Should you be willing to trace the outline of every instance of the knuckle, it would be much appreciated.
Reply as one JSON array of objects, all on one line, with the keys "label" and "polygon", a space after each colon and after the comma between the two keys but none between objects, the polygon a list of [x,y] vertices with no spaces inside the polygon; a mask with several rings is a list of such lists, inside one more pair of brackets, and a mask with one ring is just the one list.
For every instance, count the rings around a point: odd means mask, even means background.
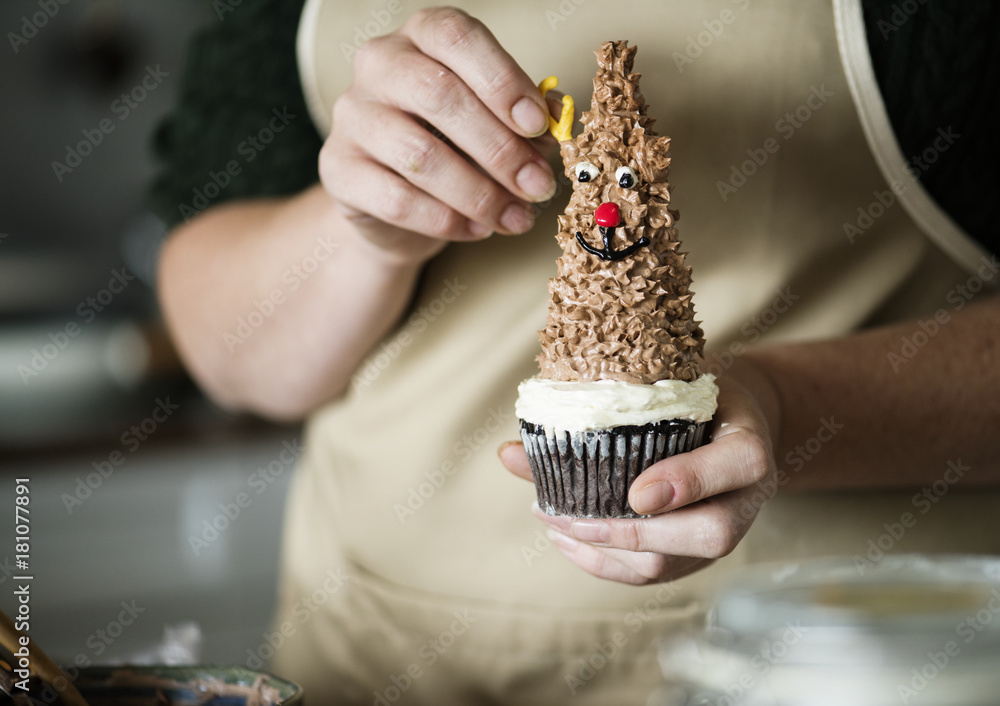
[{"label": "knuckle", "polygon": [[402,224],[412,215],[413,199],[407,189],[393,179],[384,189],[380,200],[380,216],[389,223]]},{"label": "knuckle", "polygon": [[427,19],[433,23],[433,38],[437,46],[449,53],[462,49],[470,44],[481,29],[481,23],[459,9],[450,7],[442,7],[434,10]]},{"label": "knuckle", "polygon": [[728,555],[734,551],[739,542],[740,534],[736,524],[726,519],[717,517],[707,534],[707,544],[705,558],[720,559]]},{"label": "knuckle", "polygon": [[619,541],[614,544],[620,548],[635,552],[639,551],[642,543],[641,530],[637,521],[629,521],[624,524],[620,531]]},{"label": "knuckle", "polygon": [[337,140],[331,137],[324,142],[320,150],[318,161],[318,169],[321,182],[332,195],[338,195],[342,186],[343,164],[345,160]]},{"label": "knuckle", "polygon": [[440,160],[440,144],[428,136],[410,136],[403,141],[396,167],[399,172],[405,174],[409,173],[416,174],[424,173],[433,167]]},{"label": "knuckle", "polygon": [[438,70],[423,72],[414,87],[416,103],[428,113],[451,116],[462,110],[465,100],[461,82],[451,71],[443,68]]},{"label": "knuckle", "polygon": [[379,63],[380,58],[385,52],[391,40],[387,37],[383,36],[380,36],[371,38],[364,42],[354,55],[354,71],[356,75],[362,75],[369,74],[373,68]]},{"label": "knuckle", "polygon": [[331,186],[334,175],[333,164],[333,152],[335,148],[331,139],[327,139],[322,146],[318,158],[318,169],[321,182],[327,187]]},{"label": "knuckle", "polygon": [[496,220],[497,216],[496,212],[498,203],[502,200],[498,189],[494,187],[491,183],[486,182],[484,186],[476,189],[469,198],[469,215],[475,220]]},{"label": "knuckle", "polygon": [[427,7],[421,8],[412,13],[410,17],[404,25],[409,29],[418,28],[430,24],[433,20],[434,16],[445,8],[434,6],[436,7]]},{"label": "knuckle", "polygon": [[510,65],[502,64],[484,78],[484,88],[491,93],[497,93],[506,89],[510,86],[515,84],[517,73]]},{"label": "knuckle", "polygon": [[425,231],[425,235],[441,238],[446,238],[458,232],[464,225],[465,219],[453,210],[446,207],[441,209],[441,213],[433,216],[430,224]]},{"label": "knuckle", "polygon": [[759,435],[747,433],[744,445],[744,463],[751,482],[755,483],[760,482],[767,478],[771,465],[771,452],[766,443]]},{"label": "knuckle", "polygon": [[643,556],[635,570],[645,578],[652,580],[657,580],[663,577],[667,572],[669,567],[669,563],[666,557],[662,554],[648,553]]},{"label": "knuckle", "polygon": [[486,147],[487,155],[485,167],[490,170],[513,175],[528,159],[528,153],[519,138],[501,132],[493,142]]},{"label": "knuckle", "polygon": [[333,104],[332,111],[332,127],[334,131],[341,126],[350,124],[350,114],[353,108],[352,103],[353,98],[349,90],[343,93],[336,98]]}]

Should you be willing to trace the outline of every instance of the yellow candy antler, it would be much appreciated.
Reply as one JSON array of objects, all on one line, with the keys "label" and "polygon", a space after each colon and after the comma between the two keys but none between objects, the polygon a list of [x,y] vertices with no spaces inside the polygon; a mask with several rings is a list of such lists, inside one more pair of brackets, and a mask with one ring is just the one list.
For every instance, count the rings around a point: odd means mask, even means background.
[{"label": "yellow candy antler", "polygon": [[[562,98],[562,109],[560,117],[557,121],[549,115],[549,130],[554,137],[560,142],[572,139],[572,123],[574,115],[574,103],[571,95],[564,95]],[[539,83],[538,87],[542,95],[543,99],[548,91],[554,88],[558,85],[558,78],[555,76],[550,76]]]}]

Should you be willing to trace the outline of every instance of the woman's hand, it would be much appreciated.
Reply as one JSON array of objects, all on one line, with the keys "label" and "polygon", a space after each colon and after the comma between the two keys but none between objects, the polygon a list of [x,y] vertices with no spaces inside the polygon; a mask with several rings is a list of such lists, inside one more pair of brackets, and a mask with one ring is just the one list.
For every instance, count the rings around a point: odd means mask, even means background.
[{"label": "woman's hand", "polygon": [[448,241],[481,240],[494,231],[510,234],[524,232],[532,226],[534,215],[528,202],[550,199],[556,187],[551,168],[529,139],[546,133],[549,112],[534,83],[481,22],[454,8],[419,9],[397,32],[368,41],[355,56],[353,83],[334,103],[333,126],[320,155],[320,174],[324,187],[357,230],[369,240],[406,262],[420,262],[441,250]]},{"label": "woman's hand", "polygon": [[[640,519],[581,519],[547,515],[536,507],[534,512],[551,530],[550,535],[560,551],[581,568],[595,576],[636,585],[674,580],[693,572],[732,552],[749,528],[764,501],[776,491],[772,438],[777,436],[779,420],[778,397],[766,377],[746,360],[740,360],[719,379],[720,395],[710,444],[653,464],[636,479],[629,491],[629,503],[636,512],[653,516]],[[513,474],[531,481],[531,473],[522,444],[511,441],[500,449],[501,460]]]}]

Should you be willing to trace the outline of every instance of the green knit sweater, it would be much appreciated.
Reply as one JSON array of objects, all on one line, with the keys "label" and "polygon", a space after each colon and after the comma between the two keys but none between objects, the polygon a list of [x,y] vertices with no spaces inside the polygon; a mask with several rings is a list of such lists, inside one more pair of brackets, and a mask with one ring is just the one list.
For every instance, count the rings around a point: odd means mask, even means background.
[{"label": "green knit sweater", "polygon": [[[154,150],[163,167],[150,193],[153,208],[171,227],[216,203],[232,199],[293,194],[318,181],[317,156],[322,142],[309,117],[301,93],[295,54],[295,37],[303,0],[245,0],[192,42],[178,106],[156,133]],[[1000,107],[1000,4],[989,0],[966,0],[958,4],[942,0],[863,0],[863,6],[872,61],[887,110],[904,155],[928,192],[967,232],[994,253],[1000,252],[1000,203],[996,165],[1000,160],[1000,137],[994,127]],[[943,153],[932,149],[938,129],[950,129],[961,137]]]},{"label": "green knit sweater", "polygon": [[152,209],[171,227],[212,205],[234,199],[295,194],[318,181],[318,155],[322,142],[310,119],[301,90],[296,61],[295,39],[304,0],[243,0],[237,7],[194,38],[189,48],[177,106],[155,133],[153,151],[162,166],[150,192]]}]

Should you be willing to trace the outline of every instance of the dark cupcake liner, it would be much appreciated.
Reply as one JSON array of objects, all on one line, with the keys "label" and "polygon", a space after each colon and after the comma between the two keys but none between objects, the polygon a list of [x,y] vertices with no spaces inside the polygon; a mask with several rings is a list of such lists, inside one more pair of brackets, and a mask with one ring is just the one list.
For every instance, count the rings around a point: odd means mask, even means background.
[{"label": "dark cupcake liner", "polygon": [[705,441],[707,422],[700,423],[687,420],[669,420],[638,426],[621,426],[599,431],[584,431],[546,430],[544,426],[521,420],[521,435],[531,466],[540,508],[547,514],[594,518],[642,517],[628,505],[628,491],[635,478],[650,465],[664,458],[697,448]]}]

